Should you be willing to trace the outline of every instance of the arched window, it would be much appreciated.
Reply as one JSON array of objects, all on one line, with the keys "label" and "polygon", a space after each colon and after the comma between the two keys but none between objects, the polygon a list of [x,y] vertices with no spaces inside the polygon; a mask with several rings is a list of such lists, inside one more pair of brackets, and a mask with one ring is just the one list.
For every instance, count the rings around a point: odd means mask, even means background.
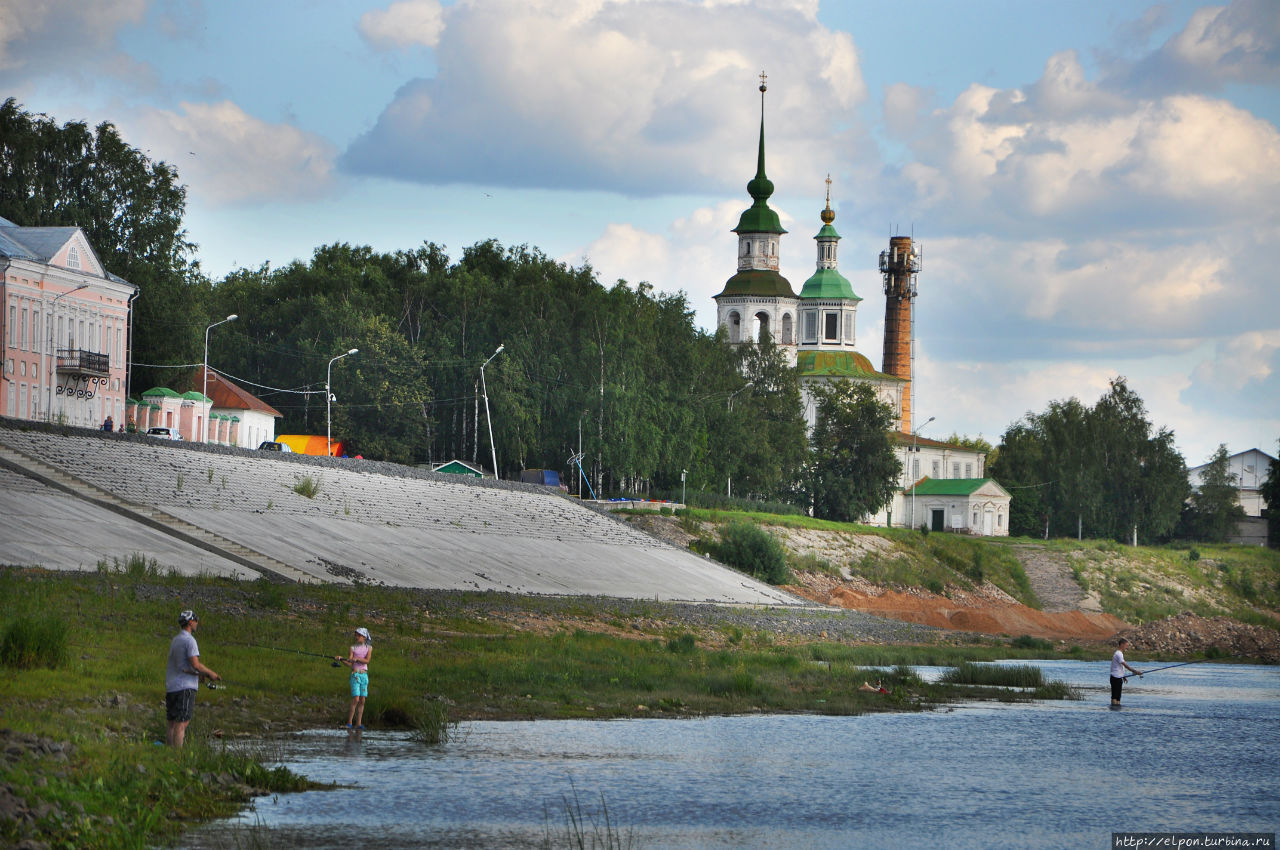
[{"label": "arched window", "polygon": [[741,339],[741,318],[739,313],[733,311],[728,314],[727,320],[729,339],[730,343],[738,343]]},{"label": "arched window", "polygon": [[786,313],[782,318],[782,343],[789,345],[794,343],[793,336],[793,320],[790,313]]},{"label": "arched window", "polygon": [[761,311],[754,316],[757,324],[757,331],[755,338],[757,342],[762,340],[766,333],[772,334],[772,330],[770,327],[770,318],[767,312]]}]

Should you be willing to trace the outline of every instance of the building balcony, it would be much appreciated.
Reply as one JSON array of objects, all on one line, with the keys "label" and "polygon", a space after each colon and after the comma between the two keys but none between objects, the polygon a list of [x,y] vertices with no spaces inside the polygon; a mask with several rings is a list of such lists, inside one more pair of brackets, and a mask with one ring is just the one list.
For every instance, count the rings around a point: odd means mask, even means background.
[{"label": "building balcony", "polygon": [[108,377],[110,369],[109,355],[105,353],[97,353],[83,350],[71,349],[59,349],[57,353],[57,373],[83,376]]}]

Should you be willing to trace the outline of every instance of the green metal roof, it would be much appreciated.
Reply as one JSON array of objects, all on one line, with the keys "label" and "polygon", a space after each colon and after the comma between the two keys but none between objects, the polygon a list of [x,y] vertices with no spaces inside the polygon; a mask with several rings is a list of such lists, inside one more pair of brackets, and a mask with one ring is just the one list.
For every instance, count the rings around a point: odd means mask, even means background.
[{"label": "green metal roof", "polygon": [[738,272],[726,282],[724,290],[715,297],[730,296],[764,296],[797,298],[790,282],[777,271],[765,269],[752,269]]},{"label": "green metal roof", "polygon": [[147,391],[142,394],[144,399],[150,397],[181,398],[179,394],[172,390],[166,387],[156,387]]},{"label": "green metal roof", "polygon": [[[915,495],[964,496],[970,495],[974,492],[993,479],[983,478],[931,479],[926,477],[914,485]],[[907,487],[903,492],[911,492],[913,488]]]},{"label": "green metal roof", "polygon": [[832,225],[826,222],[815,237],[815,240],[827,238],[838,240],[841,238]]},{"label": "green metal roof", "polygon": [[801,377],[826,377],[869,378],[884,381],[903,381],[904,379],[876,371],[867,357],[855,351],[810,351],[797,352],[797,366]]},{"label": "green metal roof", "polygon": [[762,113],[759,140],[757,173],[746,187],[754,200],[753,205],[741,214],[738,226],[732,231],[738,233],[769,233],[782,234],[786,232],[781,226],[778,214],[769,207],[767,202],[775,187],[765,174],[764,122]]},{"label": "green metal roof", "polygon": [[188,400],[212,403],[211,399],[200,392],[192,390],[181,395],[181,398]]},{"label": "green metal roof", "polygon": [[835,269],[818,269],[803,285],[800,295],[802,299],[809,298],[862,300],[853,292],[850,282]]}]

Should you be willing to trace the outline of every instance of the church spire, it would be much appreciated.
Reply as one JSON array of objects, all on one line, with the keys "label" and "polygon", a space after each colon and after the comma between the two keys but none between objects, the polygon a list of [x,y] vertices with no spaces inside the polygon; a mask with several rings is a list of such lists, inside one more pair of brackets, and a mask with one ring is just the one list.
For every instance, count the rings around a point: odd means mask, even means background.
[{"label": "church spire", "polygon": [[774,190],[774,185],[765,174],[765,154],[764,97],[767,90],[767,75],[761,71],[759,89],[761,93],[761,115],[758,148],[758,158],[756,175],[747,183],[747,189],[754,202],[750,208],[744,211],[734,232],[741,234],[748,233],[764,233],[781,234],[786,232],[782,227],[777,213],[768,206],[768,201]]}]

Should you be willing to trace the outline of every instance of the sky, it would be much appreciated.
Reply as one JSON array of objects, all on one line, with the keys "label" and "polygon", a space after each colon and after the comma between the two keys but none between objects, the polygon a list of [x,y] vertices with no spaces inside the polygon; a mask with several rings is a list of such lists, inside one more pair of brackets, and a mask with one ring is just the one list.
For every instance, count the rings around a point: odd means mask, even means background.
[{"label": "sky", "polygon": [[812,272],[828,174],[842,271],[860,297],[856,347],[880,366],[884,301],[876,260],[892,234],[914,235],[924,250],[916,310],[915,421],[935,418],[921,436],[982,435],[994,443],[1020,417],[1072,396],[1092,405],[1119,375],[1144,399],[1154,426],[1171,429],[1189,467],[1206,462],[1219,444],[1277,454],[1280,406],[1280,15],[1274,0],[1202,5],[1193,2],[950,0],[455,0],[0,0],[0,94],[59,121],[112,122],[131,145],[176,166],[188,192],[186,227],[204,272],[216,281],[234,269],[306,261],[318,246],[344,241],[390,252],[435,242],[454,256],[483,239],[531,247],[575,267],[588,262],[605,286],[620,280],[686,294],[700,328],[714,329],[714,296],[736,270],[736,219],[749,204],[761,115],[759,76],[764,71],[767,168],[784,228],[780,268],[797,291]]}]

